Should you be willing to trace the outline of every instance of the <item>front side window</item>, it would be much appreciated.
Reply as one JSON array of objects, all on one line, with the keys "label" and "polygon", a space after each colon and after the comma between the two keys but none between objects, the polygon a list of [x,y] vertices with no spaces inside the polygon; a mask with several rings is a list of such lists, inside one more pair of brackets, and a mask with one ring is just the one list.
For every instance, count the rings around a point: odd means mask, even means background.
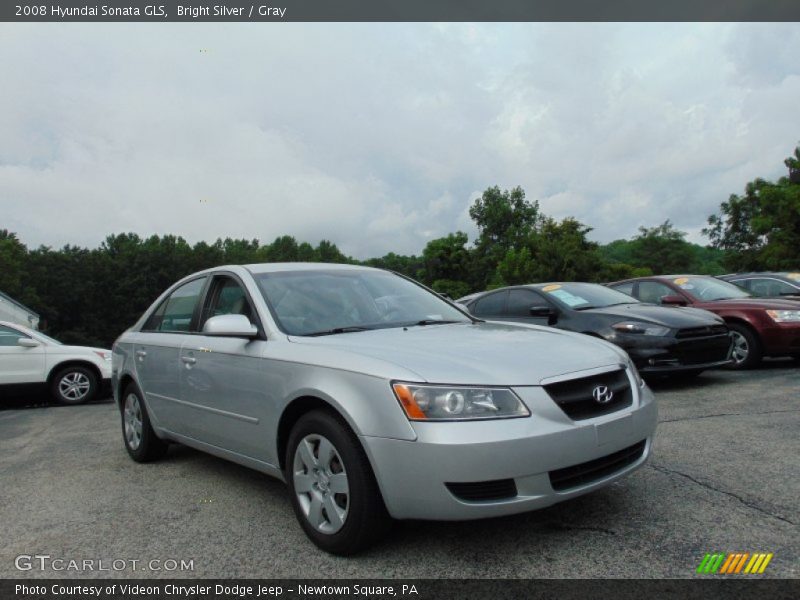
[{"label": "front side window", "polygon": [[675,292],[668,286],[662,283],[654,281],[640,281],[638,289],[638,297],[641,302],[659,304],[664,296],[675,295]]},{"label": "front side window", "polygon": [[223,315],[244,315],[253,323],[253,311],[245,291],[242,287],[235,279],[228,277],[223,277],[217,279],[204,320],[211,317]]},{"label": "front side window", "polygon": [[0,326],[0,346],[16,346],[18,339],[28,337],[17,330],[6,326]]},{"label": "front side window", "polygon": [[[796,295],[800,294],[800,289],[793,286],[788,283],[776,279],[766,278],[755,278],[747,280],[749,289],[755,296],[769,297],[787,295]],[[741,285],[741,282],[734,282],[738,285]]]},{"label": "front side window", "polygon": [[437,295],[402,277],[389,272],[360,270],[337,270],[292,271],[260,274],[255,277],[261,291],[272,311],[281,330],[291,335],[320,335],[362,330],[448,322],[470,322],[469,318]]},{"label": "front side window", "polygon": [[506,315],[510,317],[531,317],[531,308],[549,307],[546,301],[538,294],[529,290],[519,289],[511,289],[509,293],[506,311]]},{"label": "front side window", "polygon": [[164,300],[158,308],[150,317],[142,329],[146,331],[175,332],[185,332],[190,330],[193,315],[204,286],[206,278],[202,277],[191,281],[177,288],[168,298]]}]

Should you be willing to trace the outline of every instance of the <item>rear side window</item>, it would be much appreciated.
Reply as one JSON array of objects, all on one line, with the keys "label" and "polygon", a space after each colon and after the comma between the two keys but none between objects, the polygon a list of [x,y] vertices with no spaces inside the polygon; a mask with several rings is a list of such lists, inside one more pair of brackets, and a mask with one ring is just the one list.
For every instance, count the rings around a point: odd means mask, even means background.
[{"label": "rear side window", "polygon": [[624,283],[612,286],[609,286],[618,291],[624,293],[631,296],[634,296],[633,292],[634,284],[633,282],[627,282],[629,283]]},{"label": "rear side window", "polygon": [[506,302],[508,295],[508,290],[490,294],[480,299],[476,302],[472,313],[479,316],[503,316],[506,308]]},{"label": "rear side window", "polygon": [[190,330],[193,315],[204,286],[206,278],[202,277],[189,282],[179,287],[166,299],[162,303],[150,317],[142,329],[146,331],[177,332],[185,332]]},{"label": "rear side window", "polygon": [[547,307],[550,305],[538,294],[529,290],[517,289],[510,290],[507,304],[506,315],[513,317],[531,317],[530,309],[534,307]]},{"label": "rear side window", "polygon": [[29,337],[16,330],[5,326],[0,326],[0,346],[16,346],[18,339]]}]

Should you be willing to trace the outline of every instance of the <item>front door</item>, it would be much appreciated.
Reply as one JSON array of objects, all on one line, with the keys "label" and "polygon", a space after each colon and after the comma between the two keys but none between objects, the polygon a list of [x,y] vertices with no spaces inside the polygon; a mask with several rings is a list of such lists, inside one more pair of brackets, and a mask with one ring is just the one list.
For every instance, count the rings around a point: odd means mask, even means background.
[{"label": "front door", "polygon": [[34,347],[26,347],[19,345],[19,339],[24,339],[34,341],[30,336],[14,328],[6,326],[0,326],[0,385],[25,384],[44,382],[45,358],[45,346],[41,343]]},{"label": "front door", "polygon": [[262,358],[267,342],[263,339],[252,339],[201,335],[203,325],[208,318],[221,315],[238,314],[245,315],[261,329],[250,299],[239,281],[229,276],[214,276],[198,326],[200,333],[183,343],[180,356],[181,365],[180,372],[181,398],[187,411],[191,412],[190,435],[203,442],[259,460],[267,460],[266,425],[273,417],[270,410],[267,364]]}]

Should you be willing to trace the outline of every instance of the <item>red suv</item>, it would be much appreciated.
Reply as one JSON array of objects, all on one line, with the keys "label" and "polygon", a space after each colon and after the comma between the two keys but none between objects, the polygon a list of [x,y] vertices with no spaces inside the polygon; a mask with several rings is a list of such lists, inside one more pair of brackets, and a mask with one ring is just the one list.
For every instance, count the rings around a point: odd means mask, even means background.
[{"label": "red suv", "polygon": [[725,281],[710,276],[688,275],[662,275],[625,280],[608,284],[612,288],[633,296],[643,302],[676,306],[689,306],[710,311],[722,317],[728,325],[734,340],[732,368],[748,368],[758,364],[763,356],[789,356],[800,357],[800,311],[796,302],[786,300],[757,298],[741,288]]}]

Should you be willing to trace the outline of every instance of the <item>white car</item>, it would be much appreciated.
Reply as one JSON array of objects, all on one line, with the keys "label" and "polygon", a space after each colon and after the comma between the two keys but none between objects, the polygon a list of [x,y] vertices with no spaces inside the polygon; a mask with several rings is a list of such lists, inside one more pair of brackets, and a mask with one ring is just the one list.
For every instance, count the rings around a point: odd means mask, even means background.
[{"label": "white car", "polygon": [[111,374],[111,351],[106,349],[66,345],[39,332],[14,323],[0,320],[0,399],[13,391],[46,386],[55,400],[63,404],[80,404],[91,400],[96,397],[102,387],[109,385]]}]

